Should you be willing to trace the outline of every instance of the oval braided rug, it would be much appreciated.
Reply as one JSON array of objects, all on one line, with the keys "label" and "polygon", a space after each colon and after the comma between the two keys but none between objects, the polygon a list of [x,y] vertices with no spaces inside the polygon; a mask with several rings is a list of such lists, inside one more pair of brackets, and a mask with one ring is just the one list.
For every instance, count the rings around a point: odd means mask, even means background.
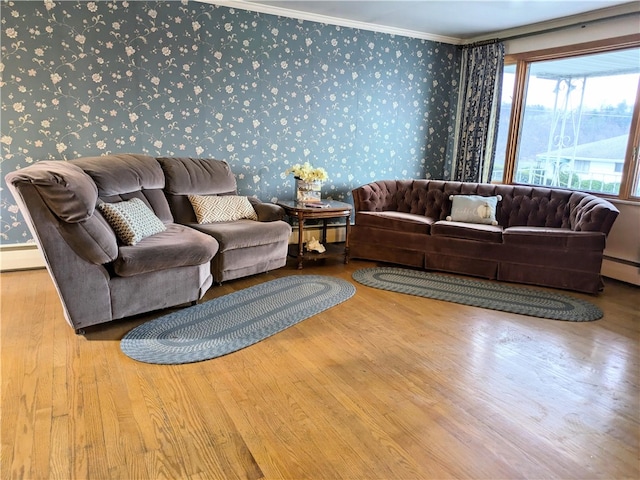
[{"label": "oval braided rug", "polygon": [[486,280],[469,279],[423,271],[389,267],[379,267],[356,270],[352,275],[353,279],[364,285],[380,289],[478,307],[557,320],[576,321],[593,321],[602,317],[603,313],[598,307],[587,301],[556,293],[528,288],[516,287]]},{"label": "oval braided rug", "polygon": [[349,282],[332,277],[316,275],[296,275],[273,280],[168,314],[138,326],[125,335],[121,342],[121,350],[129,357],[146,363],[165,364],[178,364],[195,362],[210,359],[233,352],[258,342],[312,316],[349,299],[355,292],[355,287]]}]

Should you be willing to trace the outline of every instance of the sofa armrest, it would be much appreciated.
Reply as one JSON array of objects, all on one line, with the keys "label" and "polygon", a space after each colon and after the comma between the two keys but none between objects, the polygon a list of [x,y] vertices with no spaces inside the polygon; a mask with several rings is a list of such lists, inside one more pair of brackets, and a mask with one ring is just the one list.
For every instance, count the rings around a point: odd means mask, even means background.
[{"label": "sofa armrest", "polygon": [[271,203],[263,202],[256,197],[248,197],[258,217],[258,221],[264,222],[268,222],[280,220],[283,220],[285,213],[283,208],[277,205]]},{"label": "sofa armrest", "polygon": [[570,217],[571,226],[572,230],[577,231],[601,232],[608,235],[614,222],[619,214],[619,210],[612,204],[606,200],[592,195],[585,195],[572,210]]}]

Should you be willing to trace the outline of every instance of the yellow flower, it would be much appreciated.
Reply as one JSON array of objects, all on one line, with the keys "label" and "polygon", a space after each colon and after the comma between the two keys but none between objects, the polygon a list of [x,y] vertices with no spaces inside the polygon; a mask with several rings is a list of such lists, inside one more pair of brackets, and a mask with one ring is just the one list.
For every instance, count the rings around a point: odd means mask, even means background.
[{"label": "yellow flower", "polygon": [[312,167],[308,161],[303,164],[295,164],[285,171],[285,175],[293,174],[295,178],[302,180],[306,182],[319,181],[324,181],[328,180],[328,175],[325,169],[320,167],[316,168]]}]

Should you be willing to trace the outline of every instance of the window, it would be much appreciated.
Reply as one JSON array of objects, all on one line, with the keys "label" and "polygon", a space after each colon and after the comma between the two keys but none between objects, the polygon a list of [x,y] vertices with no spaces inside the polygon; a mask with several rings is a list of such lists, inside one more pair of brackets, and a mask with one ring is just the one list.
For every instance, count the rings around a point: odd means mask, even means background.
[{"label": "window", "polygon": [[637,163],[638,120],[640,69],[640,41],[635,38],[632,46],[593,46],[578,54],[574,51],[537,52],[525,58],[506,58],[505,63],[500,121],[492,180],[582,190],[615,197],[640,199],[639,171]]}]

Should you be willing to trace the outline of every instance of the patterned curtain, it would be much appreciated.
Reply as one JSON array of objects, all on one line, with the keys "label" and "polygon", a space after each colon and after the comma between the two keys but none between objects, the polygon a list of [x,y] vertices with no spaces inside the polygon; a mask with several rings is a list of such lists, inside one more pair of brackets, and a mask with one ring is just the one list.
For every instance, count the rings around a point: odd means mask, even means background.
[{"label": "patterned curtain", "polygon": [[453,171],[454,181],[489,182],[493,165],[499,117],[504,59],[504,44],[496,41],[489,44],[464,46],[461,70],[460,96],[456,129],[456,146],[455,165]]}]

